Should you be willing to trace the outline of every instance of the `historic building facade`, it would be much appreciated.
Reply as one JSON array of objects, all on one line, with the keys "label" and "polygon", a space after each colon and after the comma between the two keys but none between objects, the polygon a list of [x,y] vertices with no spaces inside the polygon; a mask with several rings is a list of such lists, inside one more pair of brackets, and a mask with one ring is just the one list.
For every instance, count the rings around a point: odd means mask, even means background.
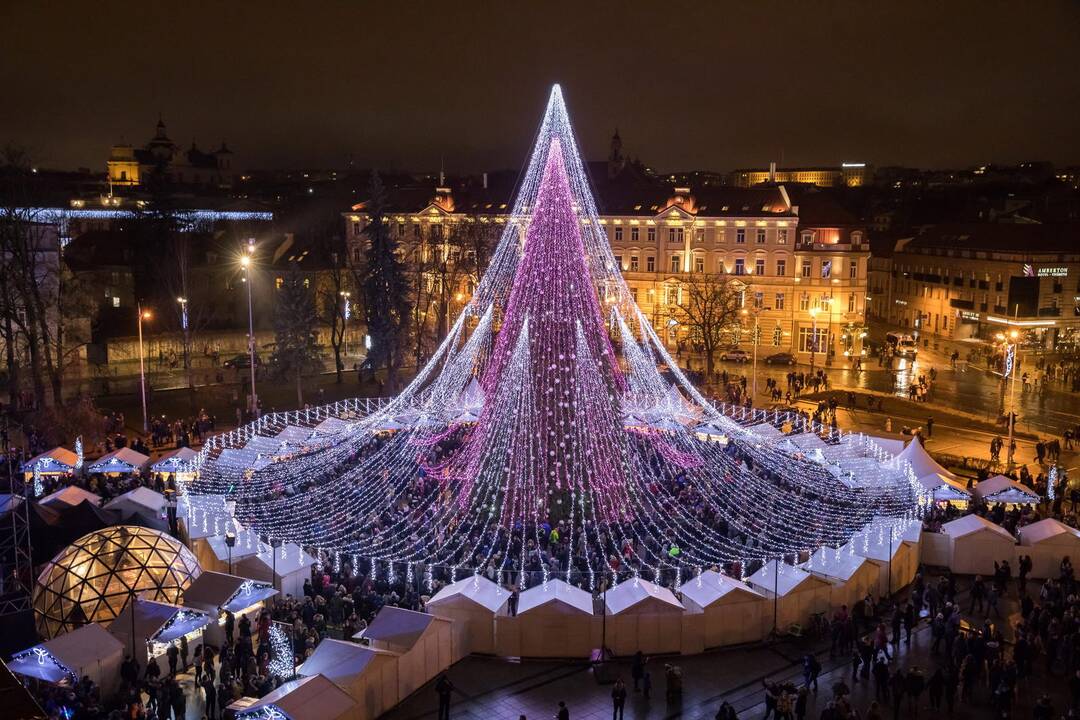
[{"label": "historic building facade", "polygon": [[188,150],[180,149],[168,136],[164,122],[159,119],[153,137],[141,147],[124,144],[113,145],[106,164],[108,181],[112,187],[138,187],[146,184],[151,173],[158,167],[162,168],[174,184],[211,188],[227,188],[234,184],[233,153],[223,141],[217,150],[205,151],[198,148],[194,141]]}]

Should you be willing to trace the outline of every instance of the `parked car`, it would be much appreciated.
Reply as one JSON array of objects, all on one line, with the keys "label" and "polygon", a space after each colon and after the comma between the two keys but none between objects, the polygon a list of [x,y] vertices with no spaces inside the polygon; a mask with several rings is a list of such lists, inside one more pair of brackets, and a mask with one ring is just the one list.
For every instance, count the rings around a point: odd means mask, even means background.
[{"label": "parked car", "polygon": [[744,350],[736,348],[732,348],[722,352],[719,359],[723,361],[746,362],[751,358],[748,352]]},{"label": "parked car", "polygon": [[[244,354],[239,354],[227,360],[222,363],[223,367],[229,369],[250,369],[251,365],[251,356],[246,353]],[[260,356],[255,353],[254,358],[256,368],[261,364]]]},{"label": "parked car", "polygon": [[794,365],[796,361],[794,355],[790,353],[782,352],[767,356],[764,361],[766,365]]}]

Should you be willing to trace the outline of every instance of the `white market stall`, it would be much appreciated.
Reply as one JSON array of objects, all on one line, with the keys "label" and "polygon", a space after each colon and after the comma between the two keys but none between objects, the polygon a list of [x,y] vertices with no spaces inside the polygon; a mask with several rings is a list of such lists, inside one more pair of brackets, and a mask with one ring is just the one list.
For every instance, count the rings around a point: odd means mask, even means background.
[{"label": "white market stall", "polygon": [[56,507],[61,510],[76,506],[87,500],[96,507],[100,507],[102,502],[101,496],[74,485],[70,485],[60,489],[42,498],[39,503],[43,505]]},{"label": "white market stall", "polygon": [[948,503],[955,503],[964,507],[971,499],[971,495],[964,484],[958,481],[954,475],[935,472],[918,478],[918,483],[926,492],[930,494],[935,502]]},{"label": "white market stall", "polygon": [[179,643],[181,637],[186,637],[190,648],[200,643],[203,629],[213,621],[210,615],[202,611],[162,602],[138,598],[133,602],[129,602],[110,625],[109,632],[128,650],[133,647],[132,636],[134,631],[135,659],[142,671],[149,662],[157,662],[162,676],[167,676],[169,670],[166,655],[169,645]]},{"label": "white market stall", "polygon": [[72,687],[84,676],[88,677],[99,687],[103,699],[109,699],[118,688],[120,666],[123,660],[125,651],[124,645],[99,624],[90,623],[50,640],[13,655],[6,665],[12,672],[53,684]]},{"label": "white market stall", "polygon": [[794,625],[805,626],[813,614],[827,613],[830,609],[832,587],[830,583],[799,568],[776,560],[770,560],[748,578],[750,585],[766,597],[767,605],[762,618],[762,632],[767,635],[775,629],[782,634]]},{"label": "white market stall", "polygon": [[92,474],[97,473],[113,475],[139,474],[148,464],[151,458],[128,447],[123,447],[106,454],[88,466],[87,472]]},{"label": "white market stall", "polygon": [[320,675],[326,677],[348,694],[357,704],[357,717],[363,720],[373,720],[392,708],[402,699],[398,694],[398,659],[397,654],[362,646],[352,642],[327,638],[319,643],[310,657],[297,668],[298,675],[305,677]]},{"label": "white market stall", "polygon": [[452,621],[426,613],[422,613],[391,606],[383,606],[369,626],[354,636],[376,650],[395,653],[397,657],[398,698],[403,699],[453,664],[453,642]]},{"label": "white market stall", "polygon": [[630,655],[639,650],[649,654],[676,652],[681,650],[682,618],[685,608],[670,590],[640,578],[630,578],[608,589],[604,597],[607,616],[607,635],[605,645],[617,655]]},{"label": "white market stall", "polygon": [[190,464],[198,457],[198,453],[189,447],[182,447],[170,451],[164,454],[149,467],[153,473],[164,476],[182,474],[190,474]]},{"label": "white market stall", "polygon": [[957,477],[932,458],[920,441],[916,437],[902,451],[895,455],[896,460],[908,463],[916,478],[937,474],[946,476],[954,479]]},{"label": "white market stall", "polygon": [[839,548],[823,547],[814,552],[806,563],[799,565],[805,570],[816,576],[826,580],[832,584],[831,603],[833,607],[848,606],[849,612],[856,602],[862,601],[867,595],[876,595],[878,589],[879,569],[870,560],[856,553],[853,545],[849,542]]},{"label": "white market stall", "polygon": [[903,588],[913,581],[918,571],[920,560],[919,544],[912,542],[911,538],[905,539],[905,534],[909,533],[909,527],[905,525],[884,523],[876,526],[872,523],[866,526],[862,532],[853,536],[849,542],[854,547],[855,553],[870,560],[878,569],[878,576],[876,597],[882,598],[887,597]]},{"label": "white market stall", "polygon": [[949,566],[953,573],[992,576],[994,572],[994,562],[1008,561],[1012,562],[1015,556],[1015,539],[1007,530],[984,518],[974,514],[970,514],[944,524],[941,531],[949,538]]},{"label": "white market stall", "polygon": [[315,564],[316,560],[295,543],[284,543],[276,549],[263,545],[263,549],[256,553],[247,556],[238,561],[234,558],[234,572],[243,576],[275,585],[283,598],[289,596],[299,598],[303,596],[304,581],[311,578],[311,566]]},{"label": "white market stall", "polygon": [[244,708],[236,712],[236,720],[360,720],[359,705],[342,689],[324,675],[316,674],[286,682],[262,698],[245,704]]},{"label": "white market stall", "polygon": [[181,606],[208,613],[213,620],[205,629],[206,642],[220,647],[226,638],[224,628],[226,612],[232,613],[237,623],[241,616],[247,616],[254,627],[266,601],[277,593],[269,583],[256,581],[241,577],[210,571],[205,571],[184,590],[181,601]]},{"label": "white market stall", "polygon": [[762,637],[762,616],[767,605],[764,595],[744,583],[709,569],[682,585],[679,589],[686,611],[683,616],[682,653],[702,652],[706,649],[727,645],[759,641]]},{"label": "white market stall", "polygon": [[1080,561],[1080,531],[1051,517],[1019,528],[1020,543],[1021,547],[1017,549],[1018,554],[1030,555],[1032,562],[1031,578],[1059,578],[1062,558],[1068,557],[1072,561]]},{"label": "white market stall", "polygon": [[457,660],[471,653],[491,654],[495,653],[495,626],[494,619],[496,615],[505,615],[510,593],[499,585],[480,575],[473,575],[445,586],[427,602],[426,608],[430,613],[453,621],[453,661]]},{"label": "white market stall", "polygon": [[592,650],[600,645],[599,623],[594,615],[593,598],[591,594],[560,579],[551,578],[520,593],[516,616],[496,616],[497,655],[502,656],[588,658]]},{"label": "white market stall", "polygon": [[21,469],[27,481],[31,480],[35,473],[45,476],[56,476],[71,477],[79,468],[82,462],[77,453],[62,447],[57,447],[40,454],[23,463]]},{"label": "white market stall", "polygon": [[[219,572],[226,572],[235,571],[239,561],[264,551],[269,551],[269,546],[261,542],[257,533],[248,527],[236,531],[208,537],[204,541],[210,552],[209,556],[200,558],[201,566],[205,569],[210,569]],[[233,540],[233,546],[228,545],[230,534]]]},{"label": "white market stall", "polygon": [[1026,504],[1039,504],[1042,499],[1035,491],[1003,475],[997,475],[976,484],[973,490],[975,497],[985,503]]},{"label": "white market stall", "polygon": [[147,526],[164,531],[168,531],[168,523],[166,517],[166,500],[164,495],[148,488],[140,486],[118,496],[105,504],[105,509],[119,512],[122,518],[128,518],[134,515]]}]

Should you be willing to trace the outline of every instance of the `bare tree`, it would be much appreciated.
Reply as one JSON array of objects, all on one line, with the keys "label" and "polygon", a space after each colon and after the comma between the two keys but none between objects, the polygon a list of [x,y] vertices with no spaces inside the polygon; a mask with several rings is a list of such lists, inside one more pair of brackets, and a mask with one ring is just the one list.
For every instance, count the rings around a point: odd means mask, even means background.
[{"label": "bare tree", "polygon": [[325,269],[318,273],[316,305],[319,319],[330,331],[330,342],[335,361],[336,383],[340,384],[343,380],[347,324],[349,319],[356,316],[356,303],[359,299],[351,281],[353,276],[348,267],[347,248],[344,239],[331,228],[324,228],[315,241],[326,261]]},{"label": "bare tree", "polygon": [[691,343],[700,344],[706,359],[706,372],[710,377],[713,372],[716,352],[721,348],[732,327],[738,323],[744,284],[725,274],[695,273],[688,276],[681,284],[679,301],[677,305],[677,320],[689,329]]},{"label": "bare tree", "polygon": [[440,339],[448,334],[454,317],[469,300],[466,281],[474,288],[478,283],[480,275],[487,264],[491,246],[492,232],[489,225],[480,222],[479,217],[469,216],[451,226],[441,252],[437,252],[431,266],[431,273],[436,278],[438,323],[437,334]]}]

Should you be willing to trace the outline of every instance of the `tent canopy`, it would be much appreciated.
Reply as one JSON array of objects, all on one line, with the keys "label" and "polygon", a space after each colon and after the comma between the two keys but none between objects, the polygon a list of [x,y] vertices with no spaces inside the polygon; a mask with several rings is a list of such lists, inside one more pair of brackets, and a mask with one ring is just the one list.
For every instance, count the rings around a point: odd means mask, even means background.
[{"label": "tent canopy", "polygon": [[345,429],[350,423],[337,417],[328,417],[316,425],[314,429],[316,435],[322,436],[335,434]]},{"label": "tent canopy", "polygon": [[373,660],[381,655],[394,658],[392,654],[360,645],[352,642],[327,638],[319,643],[312,654],[297,669],[298,674],[305,676],[323,675],[333,681],[343,681],[348,678],[361,674]]},{"label": "tent canopy", "polygon": [[544,605],[555,604],[562,608],[589,615],[593,615],[593,599],[591,594],[560,579],[550,579],[546,582],[527,589],[520,594],[518,606],[518,614],[524,614]]},{"label": "tent canopy", "polygon": [[861,556],[854,552],[854,547],[850,542],[837,549],[824,547],[820,548],[812,554],[810,560],[800,566],[809,572],[842,582],[848,581],[868,562],[867,558]]},{"label": "tent canopy", "polygon": [[130,448],[123,447],[106,454],[100,458],[88,467],[88,473],[131,473],[144,467],[149,461],[149,457]]},{"label": "tent canopy", "polygon": [[606,592],[606,605],[608,614],[615,615],[626,612],[643,602],[654,601],[661,603],[671,610],[684,611],[684,607],[670,590],[639,578],[631,578],[614,586]]},{"label": "tent canopy", "polygon": [[1052,539],[1071,536],[1080,540],[1080,531],[1053,518],[1047,518],[1019,528],[1018,532],[1024,545],[1032,545]]},{"label": "tent canopy", "polygon": [[806,583],[815,581],[811,574],[797,567],[782,562],[777,568],[777,560],[770,560],[748,579],[754,585],[778,596],[783,597],[799,589]]},{"label": "tent canopy", "polygon": [[288,425],[275,435],[275,439],[280,442],[297,445],[305,443],[311,438],[314,432],[312,428],[303,427],[295,425]]},{"label": "tent canopy", "polygon": [[151,470],[155,472],[164,473],[175,472],[198,457],[198,453],[189,447],[182,447],[170,451],[161,456],[158,460],[151,465]]},{"label": "tent canopy", "polygon": [[[89,623],[15,655],[7,665],[12,671],[25,676],[35,677],[53,683],[62,683],[71,678],[69,674],[79,677],[82,669],[109,656],[123,651],[123,644],[98,623]],[[49,661],[48,656],[56,660],[63,668]]]},{"label": "tent canopy", "polygon": [[908,462],[917,478],[934,474],[940,474],[954,479],[957,477],[934,460],[926,450],[918,439],[913,439],[895,458]]},{"label": "tent canopy", "polygon": [[393,646],[395,650],[400,648],[400,652],[410,651],[432,622],[437,622],[435,616],[392,606],[383,606],[370,625],[353,637],[383,642]]},{"label": "tent canopy", "polygon": [[214,613],[219,610],[240,611],[277,593],[271,585],[237,576],[209,571],[205,571],[186,588],[183,594],[183,606]]},{"label": "tent canopy", "polygon": [[497,613],[507,602],[509,598],[509,593],[499,585],[480,575],[473,575],[445,586],[427,603],[429,607],[452,601],[457,598],[464,598],[487,609],[493,613]]},{"label": "tent canopy", "polygon": [[1041,497],[1033,490],[1003,475],[997,475],[976,484],[974,488],[974,493],[976,497],[985,502],[1001,502],[1013,504],[1036,504],[1041,502]]},{"label": "tent canopy", "polygon": [[1006,530],[1002,527],[980,516],[973,514],[968,514],[942,525],[942,531],[953,538],[963,537],[982,531],[987,530],[1015,542],[1015,538]]},{"label": "tent canopy", "polygon": [[276,710],[290,720],[334,720],[355,708],[357,704],[348,694],[325,676],[320,674],[315,674],[286,682],[276,689],[237,714],[237,720],[273,717],[272,710]]},{"label": "tent canopy", "polygon": [[256,554],[264,550],[269,551],[270,547],[261,542],[257,533],[248,527],[235,532],[235,545],[230,549],[227,544],[225,534],[207,537],[206,541],[219,561],[226,562],[231,557],[233,561]]},{"label": "tent canopy", "polygon": [[936,472],[918,476],[918,482],[927,492],[931,492],[935,501],[963,501],[970,500],[970,494],[964,485],[957,480],[955,476],[950,473],[945,474]]},{"label": "tent canopy", "polygon": [[100,507],[102,500],[100,496],[77,486],[71,485],[60,489],[53,493],[42,498],[39,502],[43,505],[57,506],[64,505],[75,507],[84,501],[89,501],[92,505]]},{"label": "tent canopy", "polygon": [[161,513],[166,503],[164,495],[148,488],[140,486],[122,494],[107,503],[104,508],[119,511],[144,511],[155,515]]},{"label": "tent canopy", "polygon": [[63,447],[57,447],[32,458],[23,464],[22,469],[23,473],[31,473],[37,468],[42,474],[64,474],[72,472],[78,463],[78,457],[76,453]]},{"label": "tent canopy", "polygon": [[684,597],[688,598],[702,608],[706,608],[718,602],[732,593],[747,595],[745,599],[764,598],[761,594],[739,581],[712,570],[708,570],[680,586],[680,592]]},{"label": "tent canopy", "polygon": [[[282,544],[279,548],[275,549],[263,544],[258,552],[247,557],[256,558],[265,565],[267,569],[276,569],[276,574],[280,578],[310,567],[315,564],[316,560],[302,549],[299,545],[290,542]],[[236,548],[234,548],[234,561],[236,558]]]},{"label": "tent canopy", "polygon": [[197,630],[209,624],[211,620],[210,616],[200,611],[167,603],[137,598],[134,604],[129,602],[109,627],[113,635],[129,639],[133,625],[131,617],[133,605],[135,614],[134,625],[136,639],[143,638],[151,639],[161,643],[167,643],[189,633]]}]

